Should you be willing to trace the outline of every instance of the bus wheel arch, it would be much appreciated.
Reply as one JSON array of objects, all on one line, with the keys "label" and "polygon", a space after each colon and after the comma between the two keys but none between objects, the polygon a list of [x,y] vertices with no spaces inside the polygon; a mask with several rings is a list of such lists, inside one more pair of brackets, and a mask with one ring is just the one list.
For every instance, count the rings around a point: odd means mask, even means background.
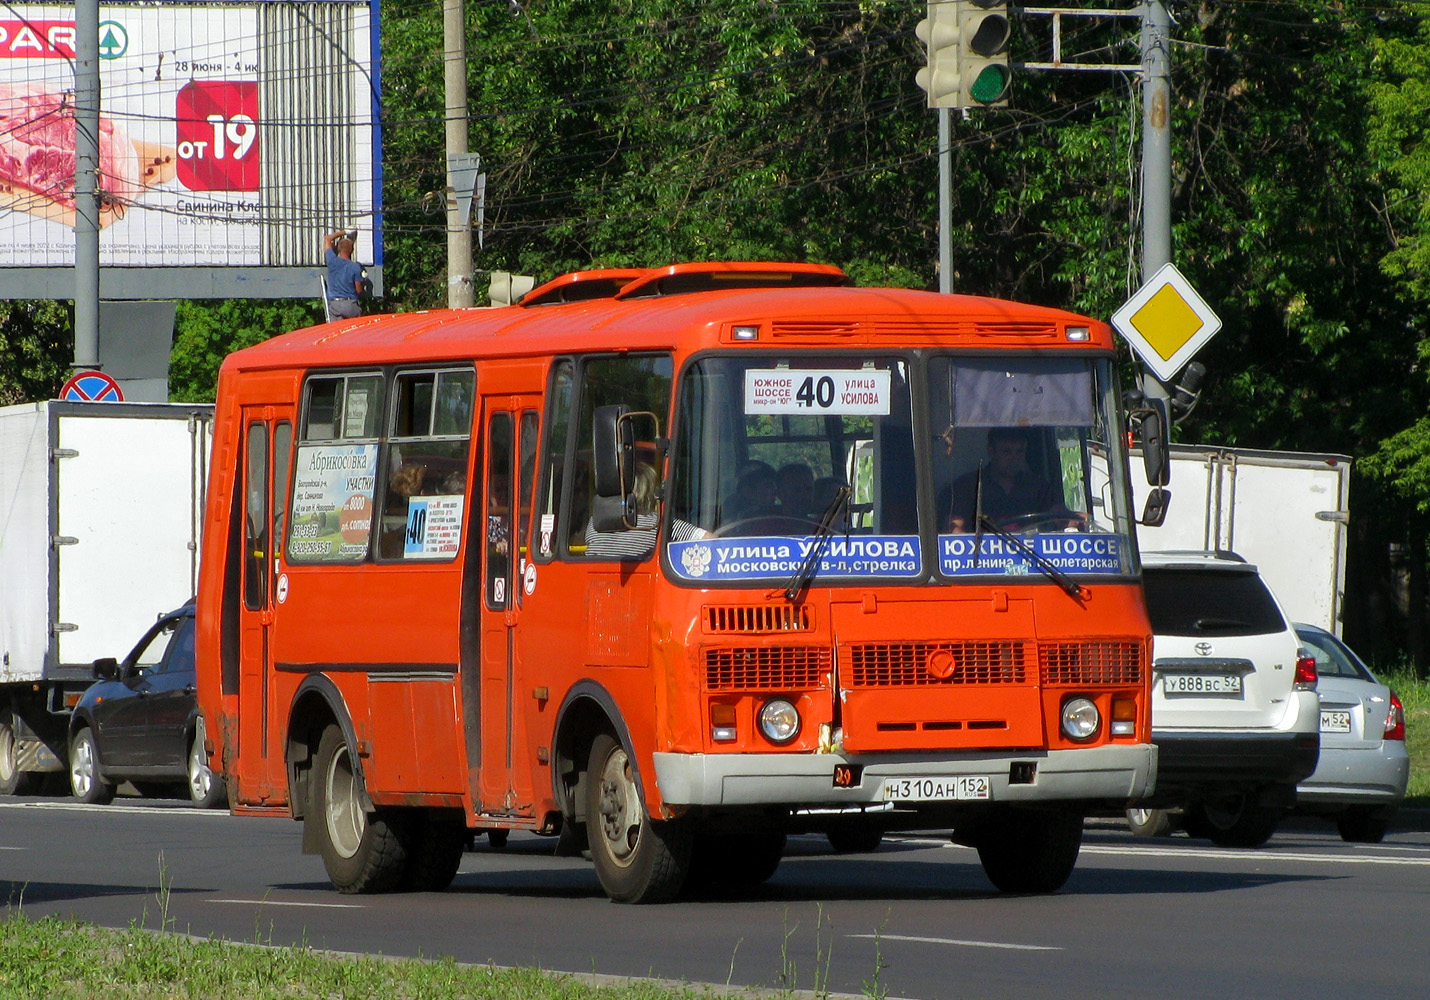
[{"label": "bus wheel arch", "polygon": [[615,740],[628,754],[643,808],[646,804],[642,778],[629,730],[611,694],[598,682],[588,679],[577,682],[567,693],[558,711],[554,727],[551,775],[553,795],[562,815],[562,831],[558,852],[576,854],[587,849],[585,778],[596,739],[605,733]]},{"label": "bus wheel arch", "polygon": [[[291,703],[286,731],[285,760],[288,782],[290,811],[293,819],[300,820],[306,817],[313,790],[312,773],[323,734],[329,726],[337,726],[348,747],[357,748],[358,742],[351,718],[341,693],[329,678],[321,674],[312,674],[299,685]],[[365,809],[373,810],[362,780],[360,757],[354,756],[354,763],[357,768],[358,787]],[[317,844],[310,844],[309,824],[305,824],[304,853],[317,853]]]}]

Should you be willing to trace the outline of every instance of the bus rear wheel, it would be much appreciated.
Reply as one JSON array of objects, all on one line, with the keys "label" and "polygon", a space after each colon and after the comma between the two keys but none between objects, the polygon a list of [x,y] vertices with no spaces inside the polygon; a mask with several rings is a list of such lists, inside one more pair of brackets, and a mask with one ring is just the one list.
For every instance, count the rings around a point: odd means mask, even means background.
[{"label": "bus rear wheel", "polygon": [[593,741],[585,780],[586,820],[592,858],[599,880],[608,897],[617,902],[650,903],[670,901],[680,892],[688,871],[692,848],[690,832],[679,822],[655,822],[646,813],[635,779],[633,766],[624,747],[609,734],[603,732]]},{"label": "bus rear wheel", "polygon": [[407,817],[390,810],[378,810],[369,815],[363,808],[359,777],[351,750],[338,727],[328,726],[320,739],[313,772],[313,806],[309,820],[318,824],[320,850],[330,882],[342,893],[377,893],[395,889],[407,870],[408,857],[402,827]]},{"label": "bus rear wheel", "polygon": [[407,866],[400,883],[402,890],[421,892],[438,892],[446,889],[455,877],[460,865],[468,837],[468,833],[462,813],[454,809],[416,810],[406,828],[409,834]]},{"label": "bus rear wheel", "polygon": [[1000,891],[1011,893],[1050,893],[1062,887],[1070,876],[1077,860],[1083,832],[1083,815],[1073,809],[1043,809],[997,806],[978,828],[977,849],[985,873]]}]

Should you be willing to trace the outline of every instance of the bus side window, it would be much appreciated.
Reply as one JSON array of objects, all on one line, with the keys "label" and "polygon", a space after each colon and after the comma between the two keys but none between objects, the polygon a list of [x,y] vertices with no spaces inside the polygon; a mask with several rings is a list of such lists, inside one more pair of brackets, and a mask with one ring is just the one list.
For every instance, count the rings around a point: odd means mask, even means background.
[{"label": "bus side window", "polygon": [[511,413],[498,412],[492,415],[489,426],[486,507],[486,583],[485,590],[488,609],[499,610],[507,607],[514,534],[512,519],[512,485],[511,478],[513,435]]},{"label": "bus side window", "polygon": [[475,384],[474,372],[469,369],[400,372],[396,375],[385,460],[387,473],[382,497],[379,554],[382,559],[439,561],[455,558],[467,488],[468,457]]},{"label": "bus side window", "polygon": [[[553,367],[545,432],[545,446],[536,512],[535,559],[543,563],[553,558],[562,535],[559,525],[564,523],[561,510],[562,490],[568,458],[573,387],[573,362],[569,359],[559,359]],[[563,552],[566,546],[560,543],[559,547]]]},{"label": "bus side window", "polygon": [[259,421],[248,425],[245,522],[246,528],[244,586],[245,604],[249,610],[261,610],[267,602],[269,556],[268,489],[268,451],[267,426]]}]

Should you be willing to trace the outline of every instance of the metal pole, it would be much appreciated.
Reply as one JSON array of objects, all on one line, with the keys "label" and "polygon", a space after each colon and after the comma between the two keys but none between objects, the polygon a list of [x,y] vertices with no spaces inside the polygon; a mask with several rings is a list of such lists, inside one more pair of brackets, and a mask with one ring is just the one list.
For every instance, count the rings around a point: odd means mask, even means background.
[{"label": "metal pole", "polygon": [[952,242],[951,235],[952,193],[951,132],[950,108],[937,108],[939,159],[939,287],[941,293],[948,294],[952,292]]},{"label": "metal pole", "polygon": [[1161,267],[1171,261],[1171,166],[1169,16],[1163,0],[1151,0],[1145,5],[1141,37],[1143,72],[1142,197],[1143,217],[1141,278],[1144,283]]},{"label": "metal pole", "polygon": [[448,160],[447,177],[448,305],[455,309],[474,305],[472,241],[469,219],[459,217],[453,173],[459,161],[468,153],[465,25],[463,0],[444,0],[444,47],[445,135]]},{"label": "metal pole", "polygon": [[[1159,268],[1172,261],[1171,195],[1170,53],[1169,49],[1170,19],[1164,0],[1148,0],[1144,7],[1141,38],[1143,100],[1142,145],[1142,215],[1141,282],[1146,283]],[[1142,379],[1143,392],[1148,398],[1167,399],[1169,394],[1155,376],[1144,368]]]},{"label": "metal pole", "polygon": [[99,0],[78,0],[75,11],[75,201],[75,244],[74,369],[98,368],[99,316],[99,201],[98,197],[100,80],[99,75]]}]

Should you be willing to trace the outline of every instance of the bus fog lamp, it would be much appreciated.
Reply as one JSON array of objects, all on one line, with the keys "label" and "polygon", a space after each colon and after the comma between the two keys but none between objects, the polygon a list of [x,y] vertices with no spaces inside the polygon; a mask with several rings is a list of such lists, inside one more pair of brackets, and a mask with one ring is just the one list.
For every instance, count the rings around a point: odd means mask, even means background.
[{"label": "bus fog lamp", "polygon": [[772,699],[764,704],[759,713],[758,724],[761,732],[769,742],[777,744],[787,743],[797,737],[800,727],[800,719],[796,707],[789,701],[782,699]]},{"label": "bus fog lamp", "polygon": [[1061,726],[1064,733],[1069,739],[1079,742],[1089,740],[1097,734],[1100,723],[1100,715],[1094,702],[1085,697],[1074,697],[1064,700],[1061,711]]}]

